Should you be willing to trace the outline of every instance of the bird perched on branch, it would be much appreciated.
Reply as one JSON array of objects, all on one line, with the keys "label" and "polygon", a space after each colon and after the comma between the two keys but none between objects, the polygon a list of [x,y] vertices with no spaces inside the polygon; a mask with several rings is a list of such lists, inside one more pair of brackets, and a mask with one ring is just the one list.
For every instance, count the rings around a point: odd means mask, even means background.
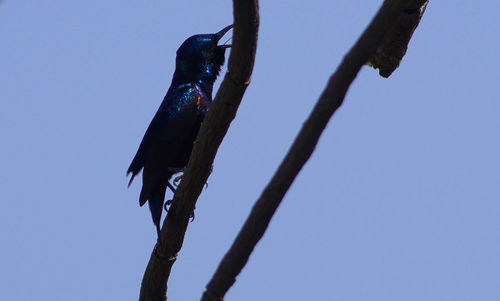
[{"label": "bird perched on branch", "polygon": [[183,42],[177,51],[176,66],[171,85],[158,110],[147,129],[137,152],[127,171],[127,175],[131,173],[130,185],[137,174],[143,169],[143,184],[139,199],[140,207],[148,201],[153,221],[160,237],[160,223],[166,189],[167,187],[176,192],[169,180],[176,171],[181,170],[187,165],[191,152],[201,124],[212,101],[213,84],[219,74],[225,58],[225,49],[232,45],[217,45],[220,39],[234,26],[230,25],[215,34],[203,34],[191,36]]}]

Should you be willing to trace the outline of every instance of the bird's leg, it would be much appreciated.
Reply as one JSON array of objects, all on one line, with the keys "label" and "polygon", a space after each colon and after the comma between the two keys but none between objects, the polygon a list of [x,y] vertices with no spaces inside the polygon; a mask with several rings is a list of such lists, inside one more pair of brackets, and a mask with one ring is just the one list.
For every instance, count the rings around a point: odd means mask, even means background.
[{"label": "bird's leg", "polygon": [[[176,189],[177,183],[176,185],[174,181],[174,185],[171,184],[170,181],[167,180],[167,186],[175,195]],[[171,205],[171,204],[173,200],[167,200],[164,205],[164,210],[168,212],[167,206]],[[179,169],[173,168],[169,168],[169,171],[175,173],[179,172]],[[180,169],[181,172],[184,169]],[[175,179],[173,180],[175,181]],[[174,186],[175,185],[175,188]]]},{"label": "bird's leg", "polygon": [[[183,175],[182,175],[175,177],[173,180],[173,186],[175,187],[172,187],[172,184],[168,183],[169,188],[175,193],[175,188],[179,185],[181,180],[183,179]],[[184,172],[185,169],[183,168],[169,168],[169,172],[170,171],[174,173]],[[211,165],[209,173],[209,175],[212,173],[213,169],[213,165]],[[206,187],[204,188],[208,188],[208,182],[206,182],[205,185]]]},{"label": "bird's leg", "polygon": [[[168,184],[170,189],[175,193],[175,189],[179,184],[179,183],[182,179],[182,174],[181,176],[175,177],[173,181],[173,185],[169,183]],[[177,173],[184,172],[184,168],[173,168],[171,167],[167,169],[173,174]]]},{"label": "bird's leg", "polygon": [[[167,186],[175,195],[176,189],[167,179]],[[174,200],[167,200],[164,205],[164,208],[167,213],[168,211],[167,206],[169,206],[172,202]]]},{"label": "bird's leg", "polygon": [[[179,175],[181,176],[178,176],[173,179],[173,183],[171,183],[167,181],[167,186],[171,189],[174,194],[176,190],[176,189],[180,183],[180,182],[183,178],[183,175]],[[175,173],[184,172],[184,168],[168,168],[169,171]],[[164,205],[164,209],[168,212],[167,206],[171,204],[173,200],[167,200]],[[193,222],[195,218],[195,217],[194,209],[190,216],[191,222]],[[209,175],[212,173],[213,169],[213,165],[211,165],[209,173]],[[208,182],[205,183],[206,188],[208,188]]]}]

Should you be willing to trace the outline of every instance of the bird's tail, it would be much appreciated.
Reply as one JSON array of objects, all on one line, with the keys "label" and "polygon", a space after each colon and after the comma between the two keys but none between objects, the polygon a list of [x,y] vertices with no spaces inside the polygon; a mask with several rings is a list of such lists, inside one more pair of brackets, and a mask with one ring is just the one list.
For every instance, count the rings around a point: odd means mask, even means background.
[{"label": "bird's tail", "polygon": [[153,177],[148,177],[149,173],[145,172],[147,173],[143,173],[143,184],[139,199],[140,206],[143,206],[147,201],[149,206],[149,207],[154,225],[155,225],[158,233],[158,238],[160,231],[160,225],[167,185],[165,184],[172,175],[173,174],[167,173],[163,179],[159,181]]},{"label": "bird's tail", "polygon": [[[141,191],[140,205],[142,206],[147,200],[151,214],[153,222],[156,227],[158,234],[158,238],[160,234],[160,227],[161,217],[163,209],[163,205],[166,191],[166,186],[162,185],[159,185],[152,190],[149,196],[143,196],[143,192]],[[143,189],[144,191],[144,186]]]}]

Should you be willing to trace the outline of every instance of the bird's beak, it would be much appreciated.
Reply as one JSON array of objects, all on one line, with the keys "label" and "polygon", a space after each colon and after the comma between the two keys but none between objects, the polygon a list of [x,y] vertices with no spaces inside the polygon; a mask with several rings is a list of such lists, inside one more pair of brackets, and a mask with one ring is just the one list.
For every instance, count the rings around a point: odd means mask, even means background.
[{"label": "bird's beak", "polygon": [[224,28],[220,31],[217,33],[215,33],[216,39],[219,40],[231,29],[233,28],[233,25],[232,24]]},{"label": "bird's beak", "polygon": [[[220,31],[216,33],[215,32],[215,36],[218,42],[231,28],[232,30],[233,26],[232,24],[224,28]],[[229,48],[233,45],[227,44],[225,45],[218,45],[219,48],[223,48],[224,49]]]}]

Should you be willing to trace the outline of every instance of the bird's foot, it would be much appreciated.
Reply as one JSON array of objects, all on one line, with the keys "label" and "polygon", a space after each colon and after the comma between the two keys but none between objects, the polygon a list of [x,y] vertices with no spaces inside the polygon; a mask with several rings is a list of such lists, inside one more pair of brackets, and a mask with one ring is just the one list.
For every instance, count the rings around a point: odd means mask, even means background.
[{"label": "bird's foot", "polygon": [[167,213],[168,211],[168,206],[170,206],[172,204],[173,200],[167,200],[164,204],[164,208]]},{"label": "bird's foot", "polygon": [[183,179],[183,175],[182,175],[175,177],[173,180],[173,186],[178,187],[178,184],[179,186],[181,180]]},{"label": "bird's foot", "polygon": [[195,218],[195,214],[194,211],[190,214],[190,218],[189,216],[190,220],[190,222],[193,222]]},{"label": "bird's foot", "polygon": [[176,189],[171,183],[167,181],[167,186],[175,195]]}]

